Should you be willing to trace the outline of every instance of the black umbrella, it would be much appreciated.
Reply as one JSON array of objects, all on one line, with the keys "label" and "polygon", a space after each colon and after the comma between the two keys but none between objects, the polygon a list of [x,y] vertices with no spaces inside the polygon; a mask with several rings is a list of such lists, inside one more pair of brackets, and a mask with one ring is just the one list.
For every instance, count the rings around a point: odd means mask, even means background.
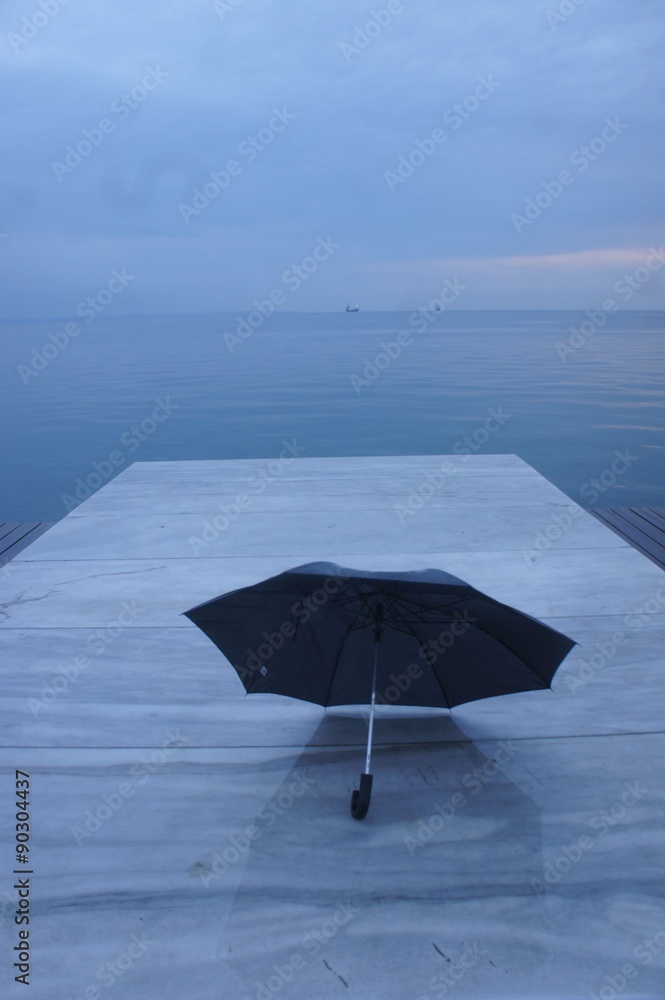
[{"label": "black umbrella", "polygon": [[[438,570],[386,573],[347,569],[327,562],[299,566],[262,582],[225,594],[185,612],[231,661],[248,693],[280,694],[326,706],[368,704],[370,708],[366,766],[352,800],[352,814],[359,820],[367,814],[371,792],[370,760],[375,703],[450,708],[474,700],[523,691],[548,689],[555,671],[575,643],[571,639],[531,617],[486,596],[458,578]],[[370,641],[374,645],[371,674],[369,668]]]}]

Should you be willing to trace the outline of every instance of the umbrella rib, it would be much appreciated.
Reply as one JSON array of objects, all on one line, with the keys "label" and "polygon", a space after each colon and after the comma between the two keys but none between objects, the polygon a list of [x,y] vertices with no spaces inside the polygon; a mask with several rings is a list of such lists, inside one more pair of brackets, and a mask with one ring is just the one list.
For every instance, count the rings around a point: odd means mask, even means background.
[{"label": "umbrella rib", "polygon": [[[370,595],[366,592],[360,590],[357,583],[354,581],[355,592],[347,595],[342,598],[339,598],[330,603],[334,606],[341,606],[352,605],[361,599],[362,603],[362,607],[355,610],[355,616],[349,628],[351,630],[356,627],[354,624],[360,617],[361,613],[368,610],[366,598]],[[364,627],[364,624],[357,627]]]},{"label": "umbrella rib", "polygon": [[[426,614],[419,611],[419,607],[415,602],[406,600],[403,595],[393,595],[389,591],[361,590],[357,585],[355,592],[335,601],[334,606],[344,607],[356,604],[361,600],[362,606],[355,608],[355,616],[349,627],[349,631],[366,627],[371,623],[366,620],[360,620],[364,612],[366,616],[372,611],[368,606],[369,598],[381,598],[388,603],[396,616],[398,622],[384,619],[386,625],[400,631],[398,623],[406,624],[408,620],[407,616],[411,616],[419,624],[433,624]],[[446,605],[441,605],[428,609],[428,613],[434,611],[446,614],[446,609],[452,605],[459,604],[460,600],[452,600]],[[400,610],[399,604],[404,606],[405,610]],[[448,612],[447,617],[451,617]]]},{"label": "umbrella rib", "polygon": [[[507,651],[524,665],[530,673],[543,683],[542,679],[530,665],[513,649],[500,639],[476,622],[473,622],[471,626],[476,628]],[[429,609],[440,611],[452,605],[460,604],[469,598],[458,598],[443,606],[440,605],[435,608]],[[419,617],[418,620],[423,624],[433,624],[425,618]],[[435,670],[434,672],[445,696],[445,692],[438,677]],[[400,596],[399,600],[406,604],[405,599]],[[545,684],[545,690],[552,685]],[[401,619],[405,622],[405,618]]]},{"label": "umbrella rib", "polygon": [[[418,612],[418,605],[414,602],[406,600],[402,595],[394,595],[387,591],[361,589],[359,582],[354,581],[354,592],[333,600],[330,606],[337,607],[352,607],[355,616],[349,626],[349,632],[358,629],[370,626],[374,616],[371,616],[371,620],[360,620],[363,613],[372,615],[369,605],[369,598],[381,598],[389,604],[395,612],[400,623],[407,623],[406,614],[412,615],[419,624],[431,624],[427,617]],[[460,600],[451,600],[448,605],[434,607],[428,610],[442,611],[450,605],[459,604]],[[398,630],[398,623],[384,619],[385,624]],[[398,608],[399,603],[403,604],[407,609],[405,613]],[[353,608],[360,601],[362,606]]]},{"label": "umbrella rib", "polygon": [[452,600],[443,605],[439,604],[427,608],[427,612],[423,612],[419,606],[414,602],[410,602],[402,596],[395,599],[408,608],[410,614],[414,615],[417,621],[423,624],[433,624],[433,622],[425,616],[434,612],[438,612],[452,618],[448,609],[460,604],[464,599],[461,598]]},{"label": "umbrella rib", "polygon": [[550,689],[552,684],[545,684],[542,679],[530,665],[513,649],[486,629],[481,626],[476,622],[471,625],[487,636],[493,641],[506,650],[535,677],[544,685],[544,689]]},{"label": "umbrella rib", "polygon": [[438,674],[434,668],[433,664],[429,664],[438,684],[440,688],[448,709],[452,711],[452,706],[444,688],[443,684]]},{"label": "umbrella rib", "polygon": [[[362,591],[358,588],[357,593],[348,597],[342,601],[337,602],[338,604],[349,603],[360,598],[363,603],[363,608],[358,610],[353,621],[347,628],[346,634],[344,635],[340,644],[334,666],[331,672],[331,678],[324,704],[328,704],[330,696],[339,665],[344,646],[350,633],[357,630],[370,627],[373,620],[367,620],[358,624],[355,624],[358,620],[363,609],[366,613],[369,611],[367,598],[377,596],[374,592]],[[417,636],[412,630],[405,627],[401,630],[408,634],[412,635],[421,646]],[[385,594],[381,594],[380,596],[394,605],[394,600],[393,595]],[[396,627],[391,623],[385,623],[391,625],[391,627]],[[443,691],[444,697],[447,699]]]},{"label": "umbrella rib", "polygon": [[[432,672],[436,678],[437,683],[441,689],[441,693],[446,704],[446,708],[451,709],[452,705],[439,676],[430,662],[429,666],[432,668]],[[403,631],[408,635],[412,635],[422,650],[425,648],[417,635],[410,626],[409,622],[402,620],[404,627]]]},{"label": "umbrella rib", "polygon": [[[441,680],[431,664],[429,664],[440,688],[447,708],[451,709],[452,707],[446,693]],[[416,633],[412,629],[407,633],[412,635],[416,640],[421,649],[425,650]]]},{"label": "umbrella rib", "polygon": [[331,692],[335,680],[341,657],[343,649],[349,634],[350,629],[346,631],[348,632],[342,637],[337,654],[334,666],[331,672],[331,677],[323,707],[327,707],[329,702]]}]

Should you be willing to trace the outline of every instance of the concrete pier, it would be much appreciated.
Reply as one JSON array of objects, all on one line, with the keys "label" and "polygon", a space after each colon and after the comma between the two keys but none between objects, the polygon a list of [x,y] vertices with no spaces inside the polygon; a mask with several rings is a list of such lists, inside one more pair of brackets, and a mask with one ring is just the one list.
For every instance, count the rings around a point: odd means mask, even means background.
[{"label": "concrete pier", "polygon": [[[622,997],[665,997],[665,875],[662,862],[665,760],[665,574],[515,455],[476,455],[135,463],[0,570],[0,748],[1,926],[3,996],[25,996],[10,967],[19,928],[15,923],[15,768],[31,774],[31,997],[219,1000],[325,1000],[340,997],[368,1000],[582,998],[615,988]],[[558,671],[552,689],[467,704],[447,716],[385,708],[375,724],[373,807],[362,824],[351,819],[348,800],[364,761],[365,719],[275,697],[246,695],[232,667],[182,612],[207,599],[302,563],[323,560],[375,570],[437,568],[456,574],[480,590],[563,631],[579,643]]]}]

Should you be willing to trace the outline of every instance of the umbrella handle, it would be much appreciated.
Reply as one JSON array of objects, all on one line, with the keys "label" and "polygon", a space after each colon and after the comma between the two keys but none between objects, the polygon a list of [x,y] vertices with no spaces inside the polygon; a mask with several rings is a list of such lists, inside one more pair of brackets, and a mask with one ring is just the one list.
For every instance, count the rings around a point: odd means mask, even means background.
[{"label": "umbrella handle", "polygon": [[351,799],[351,812],[354,819],[359,820],[364,819],[367,814],[370,803],[373,775],[368,773],[362,773],[360,776],[360,788],[353,791]]}]

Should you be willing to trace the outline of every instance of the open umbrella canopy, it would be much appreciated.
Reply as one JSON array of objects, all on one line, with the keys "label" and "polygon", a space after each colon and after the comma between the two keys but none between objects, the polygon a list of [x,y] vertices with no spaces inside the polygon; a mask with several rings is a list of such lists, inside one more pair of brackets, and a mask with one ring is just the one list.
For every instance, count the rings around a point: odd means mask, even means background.
[{"label": "open umbrella canopy", "polygon": [[326,706],[370,704],[366,765],[351,799],[351,812],[355,819],[363,819],[368,812],[373,778],[370,768],[375,703],[448,708],[477,699],[548,687],[558,666],[575,642],[542,623],[483,594],[458,578],[437,570],[397,573],[350,570],[330,563],[315,563],[297,567],[260,583],[226,594],[185,613],[210,637],[232,663],[248,693],[276,693]]},{"label": "open umbrella canopy", "polygon": [[[276,693],[326,706],[370,704],[373,688],[378,703],[450,708],[473,700],[549,687],[555,671],[575,643],[571,639],[535,619],[480,593],[462,580],[439,570],[386,573],[349,569],[330,563],[314,563],[297,567],[262,582],[225,594],[186,612],[186,616],[206,633],[233,665],[248,693]],[[373,641],[381,640],[374,684],[372,666]]]}]

